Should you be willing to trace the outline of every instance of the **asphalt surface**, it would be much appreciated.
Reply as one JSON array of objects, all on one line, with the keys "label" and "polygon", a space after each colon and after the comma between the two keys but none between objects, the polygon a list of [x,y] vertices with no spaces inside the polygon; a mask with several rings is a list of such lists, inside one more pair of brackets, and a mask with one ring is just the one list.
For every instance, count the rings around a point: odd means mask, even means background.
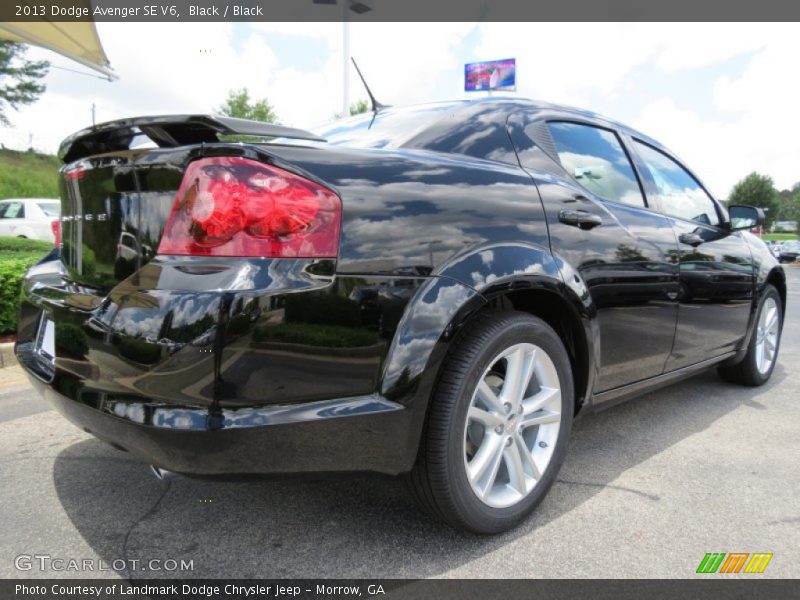
[{"label": "asphalt surface", "polygon": [[[558,480],[536,513],[517,530],[502,536],[483,538],[456,533],[419,512],[399,480],[367,476],[310,480],[207,481],[171,475],[161,482],[151,475],[147,466],[79,431],[37,398],[17,367],[0,371],[0,496],[4,535],[0,537],[0,577],[81,577],[88,573],[39,569],[16,570],[14,557],[39,554],[56,558],[100,561],[168,559],[193,561],[193,571],[138,571],[134,576],[229,577],[449,577],[482,578],[537,577],[692,577],[705,552],[770,552],[775,554],[763,575],[746,577],[800,577],[800,370],[800,268],[789,268],[789,303],[779,362],[769,384],[753,390],[724,383],[712,371],[576,422],[570,452]],[[93,573],[104,578],[130,574],[111,570]]]}]

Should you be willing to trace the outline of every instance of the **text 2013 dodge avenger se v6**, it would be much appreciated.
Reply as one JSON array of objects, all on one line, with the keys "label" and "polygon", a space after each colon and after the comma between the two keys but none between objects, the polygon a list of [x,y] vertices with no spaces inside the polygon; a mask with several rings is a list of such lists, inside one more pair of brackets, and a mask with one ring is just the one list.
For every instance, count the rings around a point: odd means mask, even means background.
[{"label": "text 2013 dodge avenger se v6", "polygon": [[[66,417],[85,430],[166,470],[189,474],[366,471],[405,475],[421,504],[455,527],[484,534],[507,530],[529,514],[551,486],[567,448],[572,420],[577,415],[714,366],[725,380],[760,386],[770,377],[777,357],[786,297],[785,273],[763,243],[747,231],[764,221],[759,209],[743,206],[722,207],[678,158],[649,137],[592,113],[519,99],[495,98],[381,110],[334,123],[316,133],[223,117],[195,116],[145,117],[98,125],[69,137],[61,146],[62,244],[60,258],[35,265],[25,279],[16,353],[38,386]],[[230,135],[262,136],[254,141],[227,141]]]}]

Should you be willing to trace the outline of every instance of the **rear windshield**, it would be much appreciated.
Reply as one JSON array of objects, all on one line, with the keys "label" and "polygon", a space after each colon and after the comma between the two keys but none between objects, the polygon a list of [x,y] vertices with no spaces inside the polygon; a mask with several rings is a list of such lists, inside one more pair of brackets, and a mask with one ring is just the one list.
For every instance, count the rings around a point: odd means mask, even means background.
[{"label": "rear windshield", "polygon": [[375,115],[371,112],[336,121],[324,126],[314,129],[314,133],[327,140],[327,144],[366,148],[379,148],[400,146],[462,104],[461,102],[444,102],[438,103],[384,110]]},{"label": "rear windshield", "polygon": [[43,202],[37,204],[44,214],[48,217],[60,217],[60,203],[56,202]]}]

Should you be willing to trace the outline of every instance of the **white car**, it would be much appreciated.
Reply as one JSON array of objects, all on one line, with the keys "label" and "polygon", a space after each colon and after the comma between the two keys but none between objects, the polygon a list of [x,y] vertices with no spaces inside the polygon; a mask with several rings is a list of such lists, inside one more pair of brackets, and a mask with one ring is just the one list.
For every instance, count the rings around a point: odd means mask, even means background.
[{"label": "white car", "polygon": [[57,240],[60,241],[60,199],[26,198],[24,199],[10,199],[0,200],[0,236],[19,237],[47,241],[55,244]]}]

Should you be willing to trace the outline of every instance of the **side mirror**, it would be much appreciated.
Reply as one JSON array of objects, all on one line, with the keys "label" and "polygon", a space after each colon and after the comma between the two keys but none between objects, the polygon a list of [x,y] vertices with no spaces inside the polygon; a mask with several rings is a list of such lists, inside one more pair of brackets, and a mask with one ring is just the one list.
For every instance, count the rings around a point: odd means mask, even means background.
[{"label": "side mirror", "polygon": [[765,219],[764,211],[760,208],[744,205],[732,205],[728,209],[731,226],[731,230],[735,231],[740,230],[749,230],[756,227],[763,226]]}]

